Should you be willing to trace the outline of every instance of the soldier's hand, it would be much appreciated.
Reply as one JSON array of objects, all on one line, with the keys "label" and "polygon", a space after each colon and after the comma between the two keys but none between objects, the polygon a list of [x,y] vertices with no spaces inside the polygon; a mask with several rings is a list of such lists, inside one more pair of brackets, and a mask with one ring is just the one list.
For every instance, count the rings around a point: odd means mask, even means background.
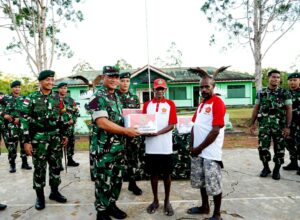
[{"label": "soldier's hand", "polygon": [[251,126],[250,129],[250,134],[253,135],[255,134],[256,129],[256,125],[255,124]]},{"label": "soldier's hand", "polygon": [[12,116],[7,114],[4,115],[4,119],[5,119],[10,122],[14,121],[13,120]]},{"label": "soldier's hand", "polygon": [[68,138],[65,136],[63,136],[61,143],[64,147],[67,147],[68,142]]},{"label": "soldier's hand", "polygon": [[283,131],[283,135],[286,139],[290,134],[290,128],[284,128]]},{"label": "soldier's hand", "polygon": [[125,132],[124,132],[126,136],[131,137],[135,137],[141,135],[140,133],[139,133],[137,128],[124,128],[125,130]]},{"label": "soldier's hand", "polygon": [[24,149],[27,155],[32,156],[32,145],[28,143],[25,143],[24,145]]},{"label": "soldier's hand", "polygon": [[74,123],[73,119],[72,119],[68,121],[68,125],[73,125]]},{"label": "soldier's hand", "polygon": [[19,118],[15,118],[14,122],[12,122],[16,125],[19,125],[20,123],[20,122]]}]

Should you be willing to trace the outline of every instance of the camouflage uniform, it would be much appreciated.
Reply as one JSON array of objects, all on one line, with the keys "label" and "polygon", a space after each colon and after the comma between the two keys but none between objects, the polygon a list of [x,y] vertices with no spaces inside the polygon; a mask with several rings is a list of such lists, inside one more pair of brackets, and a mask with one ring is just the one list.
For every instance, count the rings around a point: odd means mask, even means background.
[{"label": "camouflage uniform", "polygon": [[[91,140],[91,149],[94,161],[95,188],[95,197],[96,195],[95,207],[97,211],[103,211],[118,199],[121,189],[124,170],[124,143],[123,136],[121,135],[109,133],[97,126],[93,119],[93,124]],[[102,85],[96,93],[91,98],[89,104],[89,108],[93,115],[101,113],[101,117],[106,117],[112,122],[121,126],[124,124],[122,116],[122,105],[118,95],[115,91],[113,94],[109,93],[106,87]]]},{"label": "camouflage uniform", "polygon": [[291,161],[296,160],[300,160],[300,88],[299,88],[295,90],[290,90],[292,97],[292,101],[293,103],[292,108],[293,114],[292,118],[291,129],[290,138],[287,139],[287,143],[286,147],[288,150],[290,154],[290,157]]},{"label": "camouflage uniform", "polygon": [[[3,132],[3,137],[6,147],[8,151],[8,158],[9,162],[11,165],[15,165],[15,160],[17,156],[17,148],[19,140],[20,142],[20,158],[21,156],[23,162],[27,164],[27,157],[24,148],[24,144],[21,140],[21,137],[22,133],[20,129],[20,125],[17,125],[13,123],[15,121],[9,122],[10,121],[4,119]],[[8,95],[5,95],[1,101],[2,109],[2,116],[7,115],[5,114],[11,115],[13,119],[18,118],[20,118],[20,110],[25,97],[22,96],[14,97],[13,93]]]},{"label": "camouflage uniform", "polygon": [[48,95],[44,95],[40,90],[31,94],[24,100],[21,112],[22,117],[21,120],[21,128],[23,132],[22,139],[24,143],[31,143],[33,150],[33,162],[34,166],[33,181],[33,188],[37,190],[45,188],[47,161],[49,165],[49,185],[53,188],[57,188],[61,182],[60,174],[62,145],[61,144],[61,137],[66,135],[67,128],[62,125],[66,123],[60,115],[59,100],[52,92]]},{"label": "camouflage uniform", "polygon": [[[132,180],[136,180],[136,178],[135,174],[137,169],[138,169],[139,159],[138,155],[139,153],[140,147],[142,140],[142,138],[143,137],[139,136],[134,138],[126,137],[125,140],[125,150],[126,170],[126,174],[125,174],[129,181]],[[140,105],[139,101],[138,96],[133,94],[129,91],[125,93],[121,93],[119,89],[117,92],[119,96],[124,109],[140,109]]]},{"label": "camouflage uniform", "polygon": [[274,144],[274,155],[273,160],[276,165],[280,165],[284,163],[284,158],[285,144],[284,137],[282,132],[286,125],[286,106],[292,104],[290,92],[286,90],[278,87],[274,90],[270,90],[268,87],[264,89],[257,95],[256,104],[259,104],[259,110],[257,119],[259,124],[259,132],[258,136],[259,140],[259,147],[258,147],[260,159],[263,163],[265,163],[271,160],[271,154],[269,150],[272,137]]}]

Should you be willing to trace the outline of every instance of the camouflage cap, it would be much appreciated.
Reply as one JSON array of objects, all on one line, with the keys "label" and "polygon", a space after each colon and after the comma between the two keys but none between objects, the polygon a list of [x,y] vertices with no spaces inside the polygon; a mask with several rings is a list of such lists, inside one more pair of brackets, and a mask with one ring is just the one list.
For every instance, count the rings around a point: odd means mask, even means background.
[{"label": "camouflage cap", "polygon": [[122,72],[124,73],[120,73],[120,79],[125,78],[130,78],[131,77],[131,73],[129,72]]},{"label": "camouflage cap", "polygon": [[54,71],[50,70],[44,70],[40,72],[38,78],[39,81],[46,79],[48,77],[54,77],[55,73]]},{"label": "camouflage cap", "polygon": [[104,66],[103,69],[103,74],[109,76],[118,75],[119,77],[119,68],[118,68],[115,66]]},{"label": "camouflage cap", "polygon": [[69,85],[65,82],[62,82],[58,84],[57,87],[60,88],[64,86],[65,86]]},{"label": "camouflage cap", "polygon": [[296,73],[292,73],[288,75],[288,79],[296,78],[300,78],[300,73],[294,72]]},{"label": "camouflage cap", "polygon": [[10,88],[12,88],[17,86],[21,86],[21,82],[17,80],[16,80],[12,82],[10,86]]}]

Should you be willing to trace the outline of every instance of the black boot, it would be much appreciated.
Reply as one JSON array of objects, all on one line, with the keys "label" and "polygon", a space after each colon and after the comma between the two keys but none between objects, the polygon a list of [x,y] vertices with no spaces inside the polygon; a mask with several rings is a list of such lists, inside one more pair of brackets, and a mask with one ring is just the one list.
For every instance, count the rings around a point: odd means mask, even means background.
[{"label": "black boot", "polygon": [[284,170],[298,170],[298,166],[297,159],[292,159],[290,163],[286,166],[283,167]]},{"label": "black boot", "polygon": [[67,167],[68,166],[76,167],[79,166],[79,163],[74,161],[72,157],[68,157]]},{"label": "black boot", "polygon": [[142,195],[142,190],[136,185],[136,181],[135,180],[131,180],[130,182],[129,180],[128,190],[133,192],[133,194],[138,195]]},{"label": "black boot", "polygon": [[269,173],[270,175],[271,171],[269,167],[268,162],[263,162],[263,165],[264,167],[260,174],[260,177],[267,177],[268,175]]},{"label": "black boot", "polygon": [[6,209],[7,206],[3,204],[0,204],[0,210],[2,210]]},{"label": "black boot", "polygon": [[275,164],[275,166],[273,170],[272,178],[275,180],[279,180],[280,178],[280,171],[279,173],[281,165],[277,164]]},{"label": "black boot", "polygon": [[22,163],[21,167],[22,169],[31,170],[32,169],[31,165],[30,167],[27,161],[27,157],[25,156],[26,157],[22,157]]},{"label": "black boot", "polygon": [[299,175],[300,175],[300,167],[298,167],[298,170],[296,174]]},{"label": "black boot", "polygon": [[123,219],[127,217],[127,214],[121,210],[116,206],[115,202],[112,202],[108,208],[107,207],[106,213],[111,216],[117,219]]},{"label": "black boot", "polygon": [[105,212],[107,211],[98,211],[97,214],[97,220],[111,220],[110,216]]},{"label": "black boot", "polygon": [[15,173],[16,171],[16,167],[15,160],[11,160],[13,161],[10,161],[10,167],[9,172],[11,173]]},{"label": "black boot", "polygon": [[49,196],[49,199],[54,200],[60,203],[66,203],[67,201],[67,200],[64,196],[60,194],[57,187],[51,187],[51,192]]},{"label": "black boot", "polygon": [[37,197],[36,200],[35,207],[37,210],[41,210],[45,208],[45,199],[44,194],[44,190],[43,188],[41,189],[36,189],[36,193]]}]

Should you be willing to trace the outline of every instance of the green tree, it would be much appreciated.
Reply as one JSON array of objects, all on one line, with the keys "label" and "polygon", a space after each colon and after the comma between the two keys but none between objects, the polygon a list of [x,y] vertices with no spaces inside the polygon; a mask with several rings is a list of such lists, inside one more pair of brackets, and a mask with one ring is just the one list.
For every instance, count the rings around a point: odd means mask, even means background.
[{"label": "green tree", "polygon": [[[255,66],[255,79],[256,89],[260,90],[262,86],[262,62],[267,53],[273,45],[292,29],[295,24],[300,18],[300,0],[249,0],[245,1],[227,0],[220,1],[214,0],[206,0],[201,9],[206,15],[209,22],[217,22],[219,31],[227,31],[229,38],[229,45],[233,44],[234,41],[244,45],[249,44],[253,55]],[[211,42],[215,42],[215,36],[212,36]]]},{"label": "green tree", "polygon": [[128,63],[125,59],[119,59],[115,65],[117,67],[121,70],[128,70],[132,69],[132,65]]},{"label": "green tree", "polygon": [[26,60],[32,72],[35,75],[43,69],[50,69],[53,63],[55,56],[65,56],[69,58],[73,56],[73,52],[67,43],[62,42],[58,39],[58,35],[61,31],[60,26],[63,24],[72,23],[83,20],[83,15],[81,11],[75,9],[74,3],[78,3],[80,0],[18,0],[0,0],[0,8],[2,9],[1,24],[0,26],[7,28],[14,32],[15,36],[12,41],[7,47],[8,50],[15,50],[19,52],[25,52],[26,56]]},{"label": "green tree", "polygon": [[[281,78],[280,81],[280,85],[282,88],[286,88],[286,89],[290,88],[288,86],[288,81],[287,76],[288,78],[288,73],[285,71],[281,71],[280,78]],[[262,87],[264,87],[264,88],[268,86],[268,72],[273,69],[275,68],[265,68],[263,69],[262,70]]]},{"label": "green tree", "polygon": [[177,47],[177,46],[175,42],[171,42],[171,44],[169,48],[167,49],[165,58],[157,57],[155,58],[154,65],[158,67],[164,67],[162,68],[171,67],[181,67],[182,63],[182,53]]},{"label": "green tree", "polygon": [[72,73],[78,73],[84,71],[94,70],[94,69],[89,62],[88,62],[84,60],[75,65],[72,69]]}]

